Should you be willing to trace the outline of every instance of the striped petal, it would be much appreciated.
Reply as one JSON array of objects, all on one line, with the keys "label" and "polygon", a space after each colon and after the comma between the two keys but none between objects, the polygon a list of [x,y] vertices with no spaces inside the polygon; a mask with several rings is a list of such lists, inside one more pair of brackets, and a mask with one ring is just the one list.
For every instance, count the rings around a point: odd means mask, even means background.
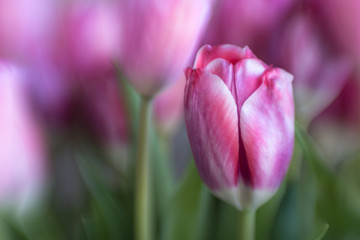
[{"label": "striped petal", "polygon": [[213,60],[218,58],[225,59],[233,64],[234,64],[239,61],[246,58],[256,58],[256,57],[248,47],[241,48],[237,46],[229,44],[226,44],[218,46],[205,45],[198,51],[195,62],[194,67],[197,68],[203,68],[207,66]]},{"label": "striped petal", "polygon": [[232,93],[234,95],[235,90],[234,85],[234,83],[233,78],[234,80],[233,66],[230,62],[224,59],[215,59],[206,66],[205,70],[215,75],[216,75],[222,80]]},{"label": "striped petal", "polygon": [[249,173],[251,177],[251,185],[253,189],[276,189],[280,184],[287,170],[293,149],[294,141],[294,111],[292,87],[291,83],[293,78],[292,75],[280,69],[269,68],[262,76],[262,84],[245,102],[241,110],[240,125],[242,139],[246,152],[249,168]]},{"label": "striped petal", "polygon": [[223,81],[216,75],[204,70],[197,69],[193,70],[189,68],[186,72],[187,78],[187,82],[185,90],[185,121],[194,159],[201,177],[210,189],[214,191],[219,191],[224,188],[229,188],[237,185],[239,176],[238,156],[239,152],[239,142],[238,125],[237,108],[233,97],[230,91]]},{"label": "striped petal", "polygon": [[[235,82],[234,80],[235,88],[235,96],[239,116],[241,116],[241,110],[244,103],[257,89],[261,84],[261,77],[265,70],[264,63],[257,59],[245,59],[235,64]],[[241,175],[243,180],[245,184],[251,185],[252,180],[252,176],[250,172],[248,160],[242,139],[242,133],[240,129],[239,144],[239,162],[241,171]],[[241,122],[239,122],[240,127]]]}]

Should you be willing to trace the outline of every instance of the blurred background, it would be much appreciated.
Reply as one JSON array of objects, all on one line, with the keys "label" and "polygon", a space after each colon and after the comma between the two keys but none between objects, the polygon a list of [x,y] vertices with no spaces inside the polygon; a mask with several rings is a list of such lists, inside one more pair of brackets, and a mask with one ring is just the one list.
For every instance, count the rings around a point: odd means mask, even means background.
[{"label": "blurred background", "polygon": [[[183,95],[185,83],[184,68],[192,65],[198,48],[204,44],[220,44],[229,43],[241,46],[248,45],[257,56],[268,64],[283,68],[294,75],[294,89],[297,126],[295,151],[287,178],[274,198],[258,210],[257,239],[314,239],[325,234],[323,239],[360,239],[360,5],[359,0],[205,0],[194,3],[188,0],[132,0],[0,0],[0,239],[133,239],[133,207],[134,163],[137,152],[136,142],[139,105],[139,94],[133,89],[154,89],[155,95],[152,108],[151,151],[154,185],[155,239],[237,239],[236,209],[213,197],[202,184],[194,168],[183,119]],[[160,78],[166,75],[166,80],[151,85],[151,76]]]}]

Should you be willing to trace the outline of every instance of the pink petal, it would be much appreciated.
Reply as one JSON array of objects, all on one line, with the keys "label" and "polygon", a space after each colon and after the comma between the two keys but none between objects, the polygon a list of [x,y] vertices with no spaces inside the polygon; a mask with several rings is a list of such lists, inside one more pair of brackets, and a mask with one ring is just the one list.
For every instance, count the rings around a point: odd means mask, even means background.
[{"label": "pink petal", "polygon": [[[264,63],[257,59],[246,59],[239,62],[235,65],[235,97],[239,116],[244,103],[249,97],[252,93],[253,94],[260,85],[262,81],[261,77],[265,70]],[[248,160],[242,139],[242,133],[240,129],[239,136],[239,163],[241,167],[241,173],[242,177],[246,184],[250,184],[251,176]],[[241,122],[238,124],[241,125]]]},{"label": "pink petal", "polygon": [[240,117],[240,126],[243,142],[245,147],[248,160],[250,179],[244,179],[245,182],[250,182],[253,189],[274,189],[280,184],[287,170],[292,155],[294,140],[294,113],[292,87],[291,83],[293,78],[290,74],[280,69],[274,69],[270,68],[263,74],[263,83],[245,102],[241,110]]},{"label": "pink petal", "polygon": [[188,134],[195,162],[201,177],[208,186],[213,190],[219,190],[237,185],[239,176],[239,167],[238,163],[239,153],[239,146],[238,121],[236,105],[232,94],[222,80],[217,76],[208,72],[199,69],[193,70],[189,68],[186,70],[187,80],[185,91],[185,120]]},{"label": "pink petal", "polygon": [[224,44],[224,45],[217,46],[205,45],[199,50],[197,55],[196,58],[194,66],[196,68],[203,68],[208,65],[211,61],[217,58],[220,58],[225,59],[233,64],[234,64],[239,61],[246,58],[256,58],[256,57],[248,47],[241,48],[237,46],[228,44]]},{"label": "pink petal", "polygon": [[233,68],[233,64],[228,61],[227,60],[218,58],[212,61],[207,65],[205,69],[209,72],[216,75],[221,79],[223,80],[225,84],[229,89],[232,93],[234,90],[234,84],[233,77],[234,79]]},{"label": "pink petal", "polygon": [[243,104],[248,97],[255,92],[256,89],[260,86],[262,81],[260,77],[264,72],[266,65],[261,61],[257,59],[246,59],[239,62],[235,65],[235,77],[236,93],[237,105],[240,112]]}]

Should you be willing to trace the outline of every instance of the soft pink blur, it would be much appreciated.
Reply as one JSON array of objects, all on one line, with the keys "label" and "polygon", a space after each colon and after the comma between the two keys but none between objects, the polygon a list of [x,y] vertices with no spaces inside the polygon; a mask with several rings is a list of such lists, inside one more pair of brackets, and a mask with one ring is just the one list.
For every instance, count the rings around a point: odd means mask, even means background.
[{"label": "soft pink blur", "polygon": [[312,122],[310,129],[312,135],[320,147],[325,157],[327,163],[332,167],[337,167],[347,159],[351,158],[358,150],[360,138],[360,110],[359,106],[360,100],[360,83],[353,74],[347,81],[346,84],[335,101],[320,115]]},{"label": "soft pink blur", "polygon": [[32,78],[31,86],[34,92],[34,96],[47,121],[56,123],[55,127],[71,125],[75,121],[85,121],[80,126],[87,128],[101,140],[106,142],[123,141],[126,135],[125,118],[120,95],[116,85],[117,71],[114,64],[120,48],[119,21],[118,15],[119,11],[116,1],[100,1],[92,2],[78,0],[59,2],[52,36],[39,56],[33,59],[36,60],[28,64]]},{"label": "soft pink blur", "polygon": [[153,113],[155,123],[160,132],[167,135],[170,135],[175,132],[180,123],[183,118],[183,107],[184,95],[185,79],[184,75],[179,78],[176,83],[165,89],[156,96],[154,100]]},{"label": "soft pink blur", "polygon": [[29,105],[29,101],[25,91],[22,72],[12,65],[0,61],[0,157],[0,202],[9,204],[14,203],[23,203],[32,199],[44,184],[46,167],[45,158],[45,148],[40,128]]},{"label": "soft pink blur", "polygon": [[185,66],[192,56],[210,15],[212,0],[170,0],[166,1],[158,0],[123,0],[121,5],[122,29],[122,43],[120,63],[123,70],[132,84],[139,93],[150,96],[153,95],[171,82],[177,80],[182,73]]},{"label": "soft pink blur", "polygon": [[317,24],[311,17],[304,14],[294,15],[287,23],[278,43],[276,52],[279,60],[279,65],[283,67],[294,75],[294,89],[298,118],[307,124],[315,117],[323,111],[338,95],[341,91],[352,69],[352,62],[343,54],[336,52],[334,48],[323,33]]},{"label": "soft pink blur", "polygon": [[360,1],[356,0],[316,0],[312,2],[316,7],[316,12],[323,18],[322,20],[327,29],[332,35],[339,45],[357,60],[359,65],[360,63],[360,6]]},{"label": "soft pink blur", "polygon": [[270,44],[270,37],[274,35],[279,29],[281,27],[281,23],[289,13],[296,0],[218,0],[211,20],[209,24],[206,36],[204,42],[211,44],[221,44],[228,43],[243,46],[247,45],[253,49],[256,54],[262,54]]},{"label": "soft pink blur", "polygon": [[0,56],[18,60],[22,60],[31,58],[41,50],[49,39],[55,19],[56,1],[40,0],[15,0],[17,1],[0,0]]}]

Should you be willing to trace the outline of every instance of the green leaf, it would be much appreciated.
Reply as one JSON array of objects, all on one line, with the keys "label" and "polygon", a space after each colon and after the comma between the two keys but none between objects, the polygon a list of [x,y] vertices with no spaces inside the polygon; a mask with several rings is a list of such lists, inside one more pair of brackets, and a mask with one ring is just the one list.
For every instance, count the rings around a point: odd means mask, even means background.
[{"label": "green leaf", "polygon": [[256,217],[256,229],[258,229],[258,231],[256,231],[256,239],[269,239],[274,222],[282,200],[285,194],[286,186],[286,179],[285,179],[274,196],[266,203],[257,210]]},{"label": "green leaf", "polygon": [[322,180],[330,182],[334,180],[334,175],[329,168],[325,165],[325,161],[321,152],[312,138],[299,124],[295,124],[295,135],[297,142],[301,147],[303,151],[305,160],[306,160],[309,165],[314,173],[318,181],[322,181]]},{"label": "green leaf", "polygon": [[[85,184],[94,200],[96,208],[101,215],[105,222],[106,230],[107,235],[108,233],[108,239],[123,239],[128,233],[129,224],[126,218],[127,214],[124,208],[125,207],[121,207],[121,201],[113,196],[102,181],[102,179],[97,172],[97,168],[95,162],[94,155],[86,154],[82,155],[80,153],[77,157],[77,161],[80,172]],[[100,216],[95,216],[94,220],[98,220]],[[86,228],[89,224],[84,222]],[[101,236],[105,239],[107,237]]]},{"label": "green leaf", "polygon": [[195,165],[192,161],[183,180],[172,197],[166,218],[166,221],[163,227],[162,239],[167,240],[167,239],[178,240],[200,240],[204,233],[205,221],[204,219],[206,215],[207,205],[209,203],[208,199],[210,196],[206,189],[204,189],[203,185],[196,169]]},{"label": "green leaf", "polygon": [[329,224],[325,223],[324,223],[322,227],[318,230],[318,233],[316,237],[312,239],[315,240],[321,240],[325,235],[329,228]]},{"label": "green leaf", "polygon": [[172,176],[171,175],[170,160],[172,160],[168,158],[169,153],[165,151],[169,149],[167,142],[154,132],[154,127],[151,132],[151,141],[152,159],[151,157],[152,172],[154,195],[154,200],[157,214],[160,219],[160,223],[165,220],[164,215],[167,209],[166,206],[169,206],[169,202],[171,199],[171,195],[173,192],[174,185]]}]

